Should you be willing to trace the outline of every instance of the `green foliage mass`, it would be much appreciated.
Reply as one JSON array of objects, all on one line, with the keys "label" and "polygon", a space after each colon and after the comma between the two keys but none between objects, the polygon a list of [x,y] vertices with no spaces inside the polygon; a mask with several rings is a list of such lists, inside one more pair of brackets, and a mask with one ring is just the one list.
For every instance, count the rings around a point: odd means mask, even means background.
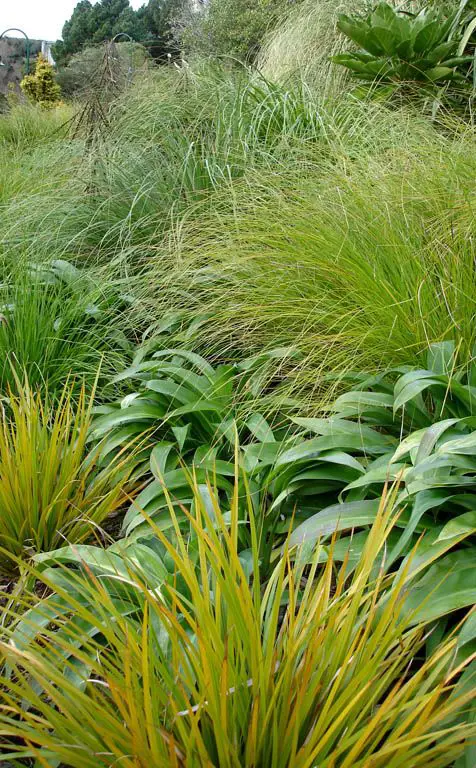
[{"label": "green foliage mass", "polygon": [[167,53],[172,43],[172,32],[171,27],[172,19],[178,12],[183,4],[183,0],[166,0],[162,2],[151,0],[137,11],[132,9],[128,0],[100,0],[93,4],[87,0],[81,0],[76,6],[71,17],[63,27],[63,38],[53,46],[53,55],[60,66],[66,65],[72,56],[84,48],[107,40],[122,32],[128,34],[136,42],[153,39],[155,43],[151,51],[153,56],[159,58]]},{"label": "green foliage mass", "polygon": [[33,392],[26,378],[18,383],[19,394],[9,396],[0,431],[0,572],[14,570],[14,566],[34,553],[49,551],[67,538],[78,543],[90,537],[95,528],[122,505],[124,499],[123,484],[128,479],[119,460],[100,473],[97,470],[97,454],[87,452],[87,436],[91,413],[92,399],[88,405],[83,389],[75,403],[71,384],[66,384],[59,401],[55,402]]},{"label": "green foliage mass", "polygon": [[[473,768],[476,664],[475,577],[476,291],[474,234],[476,158],[472,115],[428,110],[421,102],[356,99],[347,71],[328,60],[350,44],[338,28],[336,2],[303,0],[261,53],[268,77],[249,67],[183,62],[138,73],[120,88],[101,85],[74,118],[75,105],[49,110],[21,103],[0,120],[0,542],[18,566],[19,582],[0,586],[0,763],[78,768],[146,765],[290,767]],[[96,28],[111,36],[114,18],[136,20],[125,3],[107,2],[77,8],[77,35],[95,8]],[[459,45],[474,53],[468,2],[460,1]],[[413,29],[421,7],[409,0],[402,29]],[[338,7],[351,18],[368,3],[343,0]],[[102,130],[90,142],[87,128],[100,113]],[[156,25],[163,24],[160,4],[149,5]],[[227,50],[245,40],[230,29]]]},{"label": "green foliage mass", "polygon": [[209,0],[201,13],[190,13],[182,14],[181,30],[179,36],[186,51],[208,55],[232,57],[244,62],[250,62],[255,59],[266,35],[284,16],[294,4],[287,0]]},{"label": "green foliage mass", "polygon": [[[137,538],[149,530],[144,515],[165,531],[171,529],[170,505],[177,505],[176,521],[189,527],[184,511],[190,504],[190,477],[205,487],[208,477],[229,505],[234,497],[242,523],[237,537],[243,550],[251,545],[246,519],[250,500],[261,544],[260,556],[263,573],[280,538],[292,529],[291,544],[325,542],[336,529],[342,532],[340,544],[349,555],[348,568],[355,569],[366,540],[365,528],[375,520],[386,482],[397,482],[400,488],[394,506],[402,509],[385,563],[387,569],[409,556],[420,533],[427,532],[422,562],[433,562],[452,549],[452,554],[437,565],[446,578],[424,616],[433,619],[474,602],[476,582],[472,568],[476,527],[476,463],[472,455],[476,441],[474,370],[455,372],[455,349],[451,342],[431,347],[427,369],[403,368],[386,375],[356,376],[360,389],[340,395],[329,418],[294,417],[290,424],[281,413],[276,427],[253,406],[252,395],[260,385],[262,358],[243,361],[242,365],[211,367],[205,360],[187,351],[162,349],[150,357],[139,353],[133,366],[118,378],[140,382],[140,387],[112,406],[101,406],[90,437],[101,440],[100,453],[106,465],[119,449],[126,450],[131,440],[141,437],[141,450],[136,457],[136,476],[146,480],[146,487],[131,505],[124,519],[124,532]],[[461,573],[451,577],[455,556],[460,563]],[[243,478],[236,487],[231,481],[238,469]]]},{"label": "green foliage mass", "polygon": [[[100,271],[94,278],[92,273],[83,273],[68,262],[59,259],[46,263],[19,263],[0,286],[2,309],[0,331],[0,346],[2,362],[0,368],[0,385],[2,392],[15,391],[24,374],[35,391],[49,392],[52,398],[61,391],[65,381],[70,377],[78,385],[84,384],[88,393],[92,391],[100,369],[100,377],[107,377],[121,369],[129,357],[131,342],[127,335],[132,332],[126,321],[128,302],[119,282],[115,287],[111,283],[101,286]],[[125,319],[116,324],[113,317]]]},{"label": "green foliage mass", "polygon": [[[339,385],[325,376],[329,371],[353,369],[373,370],[401,364],[423,364],[428,343],[454,338],[468,357],[474,344],[474,248],[470,235],[473,218],[473,180],[476,164],[472,131],[461,131],[457,138],[438,131],[430,122],[368,104],[353,104],[351,109],[336,109],[331,116],[317,106],[316,132],[311,126],[306,143],[278,143],[272,166],[256,164],[230,194],[226,187],[215,195],[214,206],[200,209],[200,225],[192,218],[184,223],[179,236],[177,271],[162,277],[163,261],[157,260],[151,267],[151,290],[146,292],[153,308],[182,310],[188,319],[203,318],[192,342],[201,353],[241,358],[277,347],[295,350],[296,356],[276,363],[282,397],[294,396],[314,411],[325,402],[330,388]],[[153,280],[161,287],[154,293]]]},{"label": "green foliage mass", "polygon": [[455,87],[468,97],[471,90],[471,80],[474,63],[474,50],[469,52],[468,47],[475,28],[473,21],[476,15],[461,2],[459,8],[449,13],[439,8],[425,8],[415,15],[395,11],[388,2],[380,2],[372,12],[364,19],[343,15],[339,16],[338,27],[360,50],[340,54],[333,57],[333,61],[348,68],[354,77],[375,87],[385,85],[390,92],[396,87],[419,88],[424,92],[436,94],[442,85]]}]

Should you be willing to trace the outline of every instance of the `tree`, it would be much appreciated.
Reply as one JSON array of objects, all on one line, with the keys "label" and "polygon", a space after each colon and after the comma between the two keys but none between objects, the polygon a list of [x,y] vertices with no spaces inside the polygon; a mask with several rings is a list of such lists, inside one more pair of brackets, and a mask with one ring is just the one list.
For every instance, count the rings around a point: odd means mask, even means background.
[{"label": "tree", "polygon": [[37,60],[34,74],[28,75],[24,77],[20,84],[21,89],[30,100],[44,107],[52,107],[60,101],[61,90],[55,79],[55,74],[53,68],[43,56],[39,54]]},{"label": "tree", "polygon": [[74,54],[79,53],[83,48],[111,39],[120,32],[128,33],[136,42],[147,40],[157,40],[157,45],[151,47],[150,53],[155,59],[165,55],[174,48],[172,28],[173,20],[183,6],[189,0],[151,0],[137,11],[133,10],[128,0],[101,0],[93,5],[89,0],[81,0],[76,6],[70,19],[63,26],[63,40],[57,41],[53,47],[53,54],[59,66],[65,66]]},{"label": "tree", "polygon": [[129,4],[129,0],[102,0],[93,6],[91,14],[91,42],[96,43],[102,42],[113,37],[115,28],[119,25],[125,11],[129,11],[129,16],[134,13]]},{"label": "tree", "polygon": [[64,23],[62,32],[63,36],[63,40],[57,41],[52,48],[52,52],[56,62],[60,65],[65,64],[72,54],[79,51],[88,40],[90,40],[92,33],[92,27],[91,23],[93,6],[89,0],[81,0],[76,6],[70,19]]},{"label": "tree", "polygon": [[147,6],[143,6],[144,11],[144,15],[148,29],[155,37],[171,37],[172,31],[172,24],[175,17],[182,9],[184,4],[183,0],[149,0]]},{"label": "tree", "polygon": [[143,20],[148,32],[148,39],[157,41],[156,45],[150,45],[150,53],[154,59],[164,59],[169,53],[173,54],[177,52],[178,46],[174,36],[174,25],[176,20],[182,11],[185,5],[188,5],[188,0],[149,0],[148,4],[144,6],[137,12]]}]

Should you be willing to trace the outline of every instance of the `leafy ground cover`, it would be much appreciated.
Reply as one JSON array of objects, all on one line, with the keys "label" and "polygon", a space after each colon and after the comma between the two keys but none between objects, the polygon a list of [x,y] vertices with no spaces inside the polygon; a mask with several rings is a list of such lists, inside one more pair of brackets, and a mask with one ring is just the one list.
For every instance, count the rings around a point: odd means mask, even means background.
[{"label": "leafy ground cover", "polygon": [[[391,59],[404,54],[390,34],[414,31],[428,21],[432,45],[442,44],[450,17],[464,36],[436,55],[438,64],[454,49],[472,50],[473,10],[467,1],[419,16],[416,2],[369,17],[368,7],[303,0],[264,44],[253,69],[210,61],[145,71],[100,109],[94,100],[47,110],[19,105],[0,117],[0,541],[4,566],[0,591],[0,755],[6,764],[58,766],[169,765],[250,766],[475,766],[475,433],[476,428],[474,222],[476,157],[470,99],[456,114],[440,99],[434,110],[422,98],[376,99],[373,87],[363,99],[349,75],[329,57],[344,54],[346,64],[385,53],[353,50],[338,25],[338,10],[352,15],[347,28],[376,36]],[[294,39],[295,70],[284,49]]]}]

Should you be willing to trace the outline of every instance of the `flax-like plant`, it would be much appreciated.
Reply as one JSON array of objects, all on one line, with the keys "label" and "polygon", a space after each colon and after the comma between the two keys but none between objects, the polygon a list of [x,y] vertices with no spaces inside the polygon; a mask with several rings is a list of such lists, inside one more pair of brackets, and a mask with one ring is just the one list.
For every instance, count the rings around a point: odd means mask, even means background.
[{"label": "flax-like plant", "polygon": [[[118,589],[111,591],[91,570],[64,586],[56,579],[57,596],[49,598],[50,609],[55,599],[68,604],[74,620],[45,622],[41,643],[26,645],[7,640],[0,647],[6,661],[0,721],[3,760],[37,758],[37,765],[66,765],[76,768],[120,765],[132,768],[151,766],[298,768],[341,768],[450,766],[464,751],[464,741],[476,736],[465,712],[472,697],[455,686],[470,661],[455,655],[456,641],[451,638],[424,662],[418,662],[426,631],[422,625],[414,626],[401,610],[407,588],[407,573],[386,577],[380,567],[392,521],[392,499],[384,499],[357,569],[350,580],[336,566],[331,552],[323,569],[319,569],[320,549],[318,545],[308,566],[308,552],[285,550],[265,588],[260,585],[259,549],[250,505],[254,575],[251,586],[237,552],[238,504],[235,498],[226,517],[211,487],[207,505],[196,485],[194,515],[189,518],[197,544],[193,552],[176,521],[173,543],[151,524],[151,529],[173,562],[175,578],[153,587],[132,561],[127,576],[118,574]],[[141,596],[142,610],[128,613],[118,590],[131,583]]]},{"label": "flax-like plant", "polygon": [[86,443],[91,416],[92,401],[87,400],[84,389],[80,391],[77,401],[73,399],[73,387],[68,383],[56,404],[34,392],[25,379],[17,395],[11,394],[2,404],[2,422],[0,428],[0,545],[7,565],[9,553],[17,557],[49,550],[67,541],[77,543],[92,535],[97,527],[124,503],[124,483],[127,477],[125,462],[120,455],[105,469],[98,471],[96,452],[88,452]]}]

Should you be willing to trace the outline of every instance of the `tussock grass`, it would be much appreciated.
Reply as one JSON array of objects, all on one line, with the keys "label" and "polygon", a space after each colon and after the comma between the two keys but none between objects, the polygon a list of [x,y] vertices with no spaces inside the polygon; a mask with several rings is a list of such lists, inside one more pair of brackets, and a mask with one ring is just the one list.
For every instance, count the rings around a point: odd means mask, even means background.
[{"label": "tussock grass", "polygon": [[[159,326],[166,314],[178,311],[197,328],[193,344],[214,358],[244,357],[280,346],[287,350],[274,371],[284,399],[291,393],[316,408],[330,388],[323,375],[344,373],[349,367],[374,368],[417,361],[429,342],[455,338],[465,359],[473,345],[473,250],[474,194],[471,181],[475,163],[472,128],[459,123],[437,125],[418,115],[344,97],[337,102],[322,99],[308,84],[277,85],[246,69],[232,74],[210,65],[195,69],[154,71],[111,107],[109,135],[87,156],[81,139],[33,147],[21,156],[21,165],[10,174],[17,161],[0,154],[0,171],[7,180],[1,212],[0,243],[5,269],[21,257],[38,262],[59,258],[96,270],[98,262],[114,279],[126,280],[140,310],[134,333]],[[24,183],[27,169],[32,179],[31,189]]]},{"label": "tussock grass", "polygon": [[[284,551],[265,588],[261,589],[258,541],[249,500],[253,578],[251,585],[237,546],[240,515],[236,498],[224,517],[215,491],[209,486],[206,503],[198,485],[193,485],[194,513],[189,520],[194,547],[180,529],[171,505],[170,512],[176,530],[173,543],[158,529],[154,530],[172,570],[164,580],[164,565],[152,549],[141,567],[142,550],[123,563],[127,571],[97,576],[89,569],[75,575],[61,567],[40,577],[55,590],[49,599],[23,619],[23,633],[7,632],[0,649],[11,673],[3,679],[3,705],[0,709],[0,731],[5,759],[48,758],[75,768],[117,765],[118,758],[124,766],[214,766],[276,768],[332,768],[423,766],[445,767],[453,764],[475,733],[466,713],[472,694],[454,686],[469,660],[455,660],[455,640],[451,638],[419,665],[417,660],[426,636],[424,625],[412,626],[412,616],[404,611],[408,570],[387,578],[378,570],[392,523],[392,496],[384,500],[354,575],[346,580],[345,567],[334,564],[331,546],[324,568],[318,569],[320,550]],[[30,642],[40,625],[42,642]],[[74,616],[65,628],[62,615]]]},{"label": "tussock grass", "polygon": [[66,135],[67,130],[66,125],[71,118],[74,110],[73,105],[62,105],[49,109],[45,109],[39,106],[28,104],[21,104],[14,106],[8,113],[0,115],[0,145],[5,144],[9,145],[10,150],[16,146],[24,150]]},{"label": "tussock grass", "polygon": [[294,89],[281,88],[247,71],[229,73],[217,67],[205,67],[197,72],[169,70],[152,74],[111,107],[109,132],[91,154],[86,154],[81,140],[36,150],[29,155],[29,171],[32,177],[31,188],[15,178],[25,179],[25,170],[19,170],[15,158],[0,155],[0,173],[7,181],[3,195],[2,219],[0,225],[0,246],[16,255],[20,250],[37,259],[39,253],[52,253],[61,258],[81,257],[106,262],[135,248],[134,258],[142,249],[142,256],[159,245],[164,234],[185,211],[243,175],[250,167],[268,165],[284,154],[293,141],[317,138],[321,132],[320,116],[315,102],[305,86]]},{"label": "tussock grass", "polygon": [[47,392],[53,398],[62,391],[65,382],[69,377],[77,387],[85,386],[88,393],[92,392],[100,369],[100,385],[108,383],[114,374],[123,369],[129,360],[136,338],[135,330],[140,320],[133,317],[132,308],[126,295],[127,287],[121,281],[113,278],[112,270],[90,270],[86,273],[76,270],[73,265],[53,259],[49,264],[21,262],[14,267],[6,265],[4,282],[0,286],[1,315],[0,320],[0,391],[16,390],[25,373],[33,390]]},{"label": "tussock grass", "polygon": [[372,370],[394,365],[417,364],[430,342],[456,338],[463,362],[470,357],[475,338],[474,323],[475,310],[474,242],[470,234],[474,221],[476,201],[473,184],[476,162],[472,129],[457,136],[445,134],[408,113],[390,113],[368,105],[323,118],[325,142],[305,145],[305,150],[270,170],[247,173],[246,180],[215,200],[214,210],[191,219],[189,226],[182,226],[175,244],[176,270],[170,275],[163,274],[160,260],[157,265],[158,305],[183,310],[190,319],[202,314],[203,318],[195,344],[219,356],[256,354],[278,346],[299,351],[302,361],[285,371],[286,391],[310,399],[310,407],[318,406],[325,373],[341,374],[351,368]]},{"label": "tussock grass", "polygon": [[83,388],[75,403],[71,386],[67,383],[57,402],[35,395],[25,377],[17,395],[11,395],[2,405],[2,421],[0,431],[0,570],[13,568],[15,559],[27,558],[33,554],[50,550],[67,541],[78,543],[96,535],[97,527],[123,504],[125,497],[123,486],[128,479],[121,457],[99,473],[97,452],[87,453],[87,442],[93,399],[87,399]]}]

